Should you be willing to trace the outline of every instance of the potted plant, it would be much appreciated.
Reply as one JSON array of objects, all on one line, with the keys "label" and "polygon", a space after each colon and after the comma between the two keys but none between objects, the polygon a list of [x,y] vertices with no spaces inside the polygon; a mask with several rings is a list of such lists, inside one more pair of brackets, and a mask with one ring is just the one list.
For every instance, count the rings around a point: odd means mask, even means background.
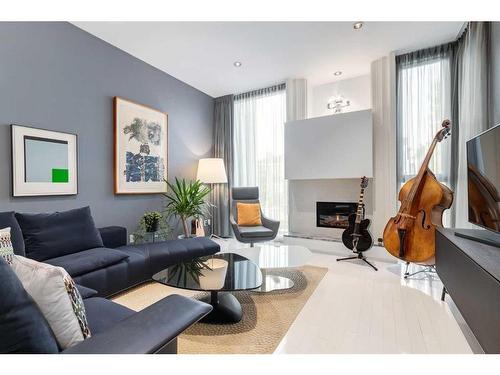
[{"label": "potted plant", "polygon": [[165,209],[169,216],[178,216],[181,222],[184,234],[179,238],[190,238],[190,233],[187,221],[191,218],[198,218],[203,217],[209,214],[210,203],[204,201],[211,191],[210,188],[202,184],[199,180],[187,182],[185,179],[180,180],[176,178],[174,185],[165,180],[168,187],[167,193],[162,194],[167,198],[167,203]]},{"label": "potted plant", "polygon": [[157,232],[159,228],[159,223],[162,218],[162,214],[156,211],[151,211],[153,212],[148,212],[143,215],[143,218],[145,223],[146,231],[150,233],[153,232]]},{"label": "potted plant", "polygon": [[165,219],[166,213],[152,212],[147,212],[142,215],[139,221],[138,226],[133,234],[133,244],[139,244],[150,241],[152,238],[151,233],[153,233],[155,239],[165,240],[169,238],[171,234],[171,230],[169,225]]}]

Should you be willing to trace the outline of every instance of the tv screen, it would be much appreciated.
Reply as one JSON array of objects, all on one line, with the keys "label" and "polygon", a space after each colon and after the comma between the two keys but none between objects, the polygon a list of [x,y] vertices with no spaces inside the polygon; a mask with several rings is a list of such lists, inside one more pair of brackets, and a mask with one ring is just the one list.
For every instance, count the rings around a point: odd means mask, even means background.
[{"label": "tv screen", "polygon": [[468,216],[469,222],[498,233],[500,233],[500,199],[499,195],[500,187],[500,125],[498,125],[475,137],[467,142],[467,161],[468,167],[467,171],[468,185]]}]

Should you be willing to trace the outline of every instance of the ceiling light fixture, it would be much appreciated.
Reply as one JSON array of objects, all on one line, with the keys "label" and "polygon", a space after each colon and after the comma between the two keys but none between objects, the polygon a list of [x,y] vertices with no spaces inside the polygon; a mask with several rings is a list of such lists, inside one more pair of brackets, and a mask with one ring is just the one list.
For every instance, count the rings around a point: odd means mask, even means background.
[{"label": "ceiling light fixture", "polygon": [[342,72],[341,71],[337,71],[333,74],[336,76],[338,76],[342,75]]},{"label": "ceiling light fixture", "polygon": [[362,28],[363,26],[363,22],[357,22],[353,24],[353,28],[356,30],[358,30]]},{"label": "ceiling light fixture", "polygon": [[236,67],[241,67],[242,65],[242,63],[240,61],[236,61],[232,64]]}]

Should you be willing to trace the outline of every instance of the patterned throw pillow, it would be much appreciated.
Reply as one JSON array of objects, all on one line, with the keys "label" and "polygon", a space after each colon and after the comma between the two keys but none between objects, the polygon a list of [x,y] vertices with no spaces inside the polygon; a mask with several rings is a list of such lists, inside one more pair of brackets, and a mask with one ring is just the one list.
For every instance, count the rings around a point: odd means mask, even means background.
[{"label": "patterned throw pillow", "polygon": [[30,259],[15,255],[12,262],[12,268],[20,280],[24,288],[33,299],[40,309],[52,330],[60,348],[63,350],[72,346],[91,336],[87,320],[83,300],[73,280],[67,272],[62,268],[39,262]]},{"label": "patterned throw pillow", "polygon": [[13,246],[11,240],[10,227],[2,229],[0,229],[0,256],[4,258],[4,259],[8,264],[12,264],[12,261],[14,254]]}]

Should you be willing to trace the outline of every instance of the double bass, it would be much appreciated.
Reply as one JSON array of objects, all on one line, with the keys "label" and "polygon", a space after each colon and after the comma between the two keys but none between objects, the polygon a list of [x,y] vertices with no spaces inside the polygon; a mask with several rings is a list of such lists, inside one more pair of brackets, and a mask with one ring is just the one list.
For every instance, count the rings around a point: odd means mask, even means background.
[{"label": "double bass", "polygon": [[435,229],[442,226],[442,218],[444,210],[449,208],[453,201],[453,191],[438,181],[428,166],[434,150],[437,144],[449,136],[451,123],[448,119],[442,122],[442,128],[436,134],[416,177],[409,180],[403,185],[399,193],[400,208],[397,214],[389,220],[384,230],[383,237],[385,248],[394,256],[408,262],[432,265],[434,261],[435,249]]}]

